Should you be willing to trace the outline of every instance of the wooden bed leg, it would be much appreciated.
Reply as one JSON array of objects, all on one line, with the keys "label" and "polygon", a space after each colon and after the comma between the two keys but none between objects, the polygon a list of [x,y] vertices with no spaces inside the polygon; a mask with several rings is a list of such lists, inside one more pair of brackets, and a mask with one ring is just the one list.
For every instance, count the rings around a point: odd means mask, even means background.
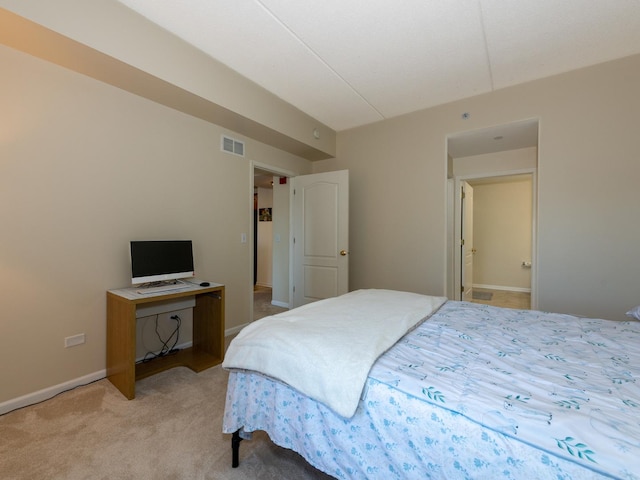
[{"label": "wooden bed leg", "polygon": [[232,435],[231,443],[232,449],[232,468],[237,468],[239,464],[239,446],[242,439],[240,435],[240,430],[236,430]]}]

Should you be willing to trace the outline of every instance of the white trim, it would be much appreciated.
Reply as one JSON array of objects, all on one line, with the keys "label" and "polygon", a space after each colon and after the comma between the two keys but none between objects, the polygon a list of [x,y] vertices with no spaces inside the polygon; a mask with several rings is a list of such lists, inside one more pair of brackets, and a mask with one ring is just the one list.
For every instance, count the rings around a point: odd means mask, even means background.
[{"label": "white trim", "polygon": [[473,288],[477,288],[488,289],[503,291],[511,291],[516,292],[531,293],[531,288],[522,287],[502,286],[479,284],[473,283]]},{"label": "white trim", "polygon": [[445,246],[445,264],[444,275],[445,295],[449,299],[456,299],[455,288],[456,282],[455,267],[454,242],[455,229],[454,226],[455,204],[454,200],[455,196],[455,180],[453,177],[447,179],[445,191],[446,196],[445,201],[446,208],[445,215]]},{"label": "white trim", "polygon": [[477,173],[473,173],[455,176],[456,179],[465,181],[482,179],[489,178],[511,176],[530,174],[536,171],[536,167],[532,167],[529,168],[495,171]]},{"label": "white trim", "polygon": [[[255,169],[257,168],[274,174],[274,176],[286,177],[291,180],[300,174],[291,170],[285,169],[260,162],[255,160],[250,160],[250,171],[251,175],[250,182],[251,198],[253,198]],[[292,237],[293,235],[291,226],[293,221],[293,188],[289,187],[289,236],[289,304],[293,303],[293,294],[292,290],[293,280],[293,242]],[[253,258],[254,241],[253,224],[253,201],[252,199],[250,217],[250,234],[251,232],[250,253],[252,260]],[[251,262],[252,270],[250,275],[251,281],[250,318],[253,318],[253,260]]]},{"label": "white trim", "polygon": [[284,302],[276,301],[272,301],[271,304],[278,307],[285,308],[289,309],[289,304]]},{"label": "white trim", "polygon": [[[37,404],[50,399],[63,392],[98,381],[107,377],[106,372],[106,368],[93,373],[74,379],[25,395],[0,403],[0,415],[22,408]],[[225,337],[236,334],[250,323],[248,323],[225,330]],[[177,347],[178,348],[186,348],[192,345],[192,342],[188,342]],[[287,308],[289,305],[272,302],[275,305]]]},{"label": "white trim", "polygon": [[456,239],[460,237],[460,227],[458,219],[460,218],[461,206],[459,195],[462,181],[516,175],[527,174],[531,175],[532,183],[532,233],[532,241],[531,290],[531,309],[537,309],[537,253],[538,249],[537,234],[537,203],[538,199],[537,192],[537,166],[532,168],[519,169],[454,176],[453,204],[454,212],[453,221],[454,235],[452,248],[454,248],[453,255],[454,265],[453,272],[455,281],[454,286],[454,299],[460,299],[459,294],[461,282],[460,267],[462,261],[460,249],[455,246]]},{"label": "white trim", "polygon": [[0,415],[10,412],[14,410],[36,404],[50,399],[63,392],[106,378],[106,368],[105,369],[56,385],[22,396],[0,403]]},{"label": "white trim", "polygon": [[225,330],[225,337],[239,333],[242,329],[251,323],[252,322],[250,322],[234,327]]}]

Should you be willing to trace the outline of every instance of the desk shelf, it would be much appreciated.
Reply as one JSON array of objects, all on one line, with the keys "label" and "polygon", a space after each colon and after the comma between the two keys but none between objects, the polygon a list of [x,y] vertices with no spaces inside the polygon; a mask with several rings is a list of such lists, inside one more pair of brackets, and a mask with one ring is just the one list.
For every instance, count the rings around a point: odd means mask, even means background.
[{"label": "desk shelf", "polygon": [[[224,356],[224,285],[213,284],[207,287],[194,286],[177,292],[167,292],[159,294],[142,295],[132,288],[107,291],[107,378],[129,399],[135,398],[135,381],[174,367],[185,366],[197,373],[221,363]],[[184,297],[195,297],[195,306],[193,310],[193,346],[179,351],[174,354],[161,357],[142,363],[135,364],[136,328],[136,309],[138,305],[146,305]]]},{"label": "desk shelf", "polygon": [[200,372],[221,363],[223,358],[204,352],[195,352],[191,346],[175,353],[136,364],[135,373],[135,377],[136,381],[156,374],[169,369],[182,366],[187,367],[196,372]]}]

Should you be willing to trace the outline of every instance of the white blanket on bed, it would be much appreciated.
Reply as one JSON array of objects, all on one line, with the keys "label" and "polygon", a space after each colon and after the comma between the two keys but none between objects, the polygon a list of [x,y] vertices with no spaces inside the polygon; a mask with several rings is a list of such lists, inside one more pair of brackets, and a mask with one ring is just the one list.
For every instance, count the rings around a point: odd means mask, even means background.
[{"label": "white blanket on bed", "polygon": [[230,344],[222,366],[227,369],[244,369],[257,371],[286,383],[311,398],[323,403],[340,415],[349,418],[355,413],[369,370],[377,358],[420,322],[434,312],[446,301],[446,297],[435,297],[406,292],[373,289],[355,291],[341,296],[311,303],[284,313],[261,319],[245,327]]}]

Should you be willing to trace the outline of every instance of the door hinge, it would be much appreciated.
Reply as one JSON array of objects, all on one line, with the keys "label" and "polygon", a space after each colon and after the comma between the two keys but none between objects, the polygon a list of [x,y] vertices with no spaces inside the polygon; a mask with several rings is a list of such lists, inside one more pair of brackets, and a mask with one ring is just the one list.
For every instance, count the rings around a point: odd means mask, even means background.
[{"label": "door hinge", "polygon": [[462,294],[464,291],[464,287],[465,286],[461,285],[461,290]]},{"label": "door hinge", "polygon": [[464,200],[466,196],[466,194],[464,189],[462,189],[461,198],[462,199]]},{"label": "door hinge", "polygon": [[463,239],[461,239],[461,246],[464,246],[465,244],[465,240]]}]

